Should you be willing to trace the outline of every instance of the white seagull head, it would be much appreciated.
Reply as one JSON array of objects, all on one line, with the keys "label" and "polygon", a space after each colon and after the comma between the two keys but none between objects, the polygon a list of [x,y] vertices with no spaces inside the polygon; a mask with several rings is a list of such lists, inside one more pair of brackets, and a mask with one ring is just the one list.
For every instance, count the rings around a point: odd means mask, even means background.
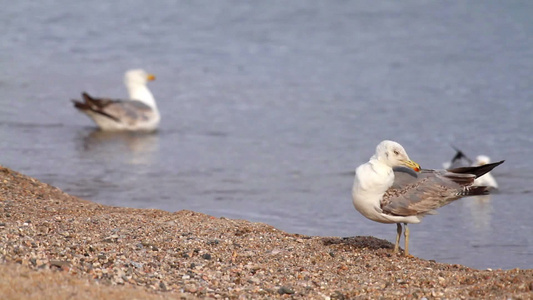
[{"label": "white seagull head", "polygon": [[152,81],[155,80],[155,76],[152,74],[148,73],[142,69],[134,69],[127,71],[125,74],[124,81],[125,85],[129,87],[132,86],[142,86],[146,85],[148,81]]},{"label": "white seagull head", "polygon": [[480,155],[476,157],[475,167],[476,166],[481,166],[490,163],[490,161],[491,161],[489,157],[485,155]]},{"label": "white seagull head", "polygon": [[392,168],[394,167],[403,166],[410,168],[416,171],[420,171],[420,166],[415,162],[411,160],[403,147],[398,143],[393,141],[387,140],[383,140],[376,148],[375,158],[382,163]]}]

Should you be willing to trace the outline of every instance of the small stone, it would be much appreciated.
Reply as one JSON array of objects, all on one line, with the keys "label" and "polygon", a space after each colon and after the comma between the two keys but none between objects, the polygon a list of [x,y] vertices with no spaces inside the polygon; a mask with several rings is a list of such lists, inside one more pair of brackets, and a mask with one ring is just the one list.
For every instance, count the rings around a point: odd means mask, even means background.
[{"label": "small stone", "polygon": [[118,285],[123,285],[125,281],[124,281],[123,277],[118,277],[114,278],[114,283]]},{"label": "small stone", "polygon": [[330,299],[341,300],[347,299],[346,298],[343,293],[342,293],[339,291],[335,291],[333,295],[331,295]]},{"label": "small stone", "polygon": [[37,259],[36,261],[36,265],[40,268],[42,268],[46,267],[46,262],[45,260]]},{"label": "small stone", "polygon": [[261,282],[261,280],[260,279],[255,277],[252,277],[248,279],[248,282],[251,283],[256,284],[260,284]]},{"label": "small stone", "polygon": [[286,294],[294,294],[295,292],[295,291],[291,289],[292,288],[285,286],[283,286],[278,289],[278,293],[281,295]]},{"label": "small stone", "polygon": [[196,286],[192,284],[189,284],[185,285],[184,289],[186,292],[193,293],[197,292],[197,290],[198,290]]},{"label": "small stone", "polygon": [[213,257],[208,253],[206,253],[202,255],[203,258],[207,260],[209,260]]},{"label": "small stone", "polygon": [[116,243],[118,240],[119,236],[116,234],[112,234],[114,235],[111,235],[103,239],[103,242],[105,242],[112,243],[110,242]]},{"label": "small stone", "polygon": [[278,249],[273,249],[271,252],[272,255],[275,255],[281,253],[282,251]]},{"label": "small stone", "polygon": [[51,260],[50,261],[50,265],[56,267],[60,268],[67,267],[71,264],[70,263],[69,261]]}]

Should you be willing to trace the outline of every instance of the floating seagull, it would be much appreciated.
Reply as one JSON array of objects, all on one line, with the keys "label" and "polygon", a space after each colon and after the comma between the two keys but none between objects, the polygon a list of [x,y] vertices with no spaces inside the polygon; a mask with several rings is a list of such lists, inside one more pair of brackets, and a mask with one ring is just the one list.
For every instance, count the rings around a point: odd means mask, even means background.
[{"label": "floating seagull", "polygon": [[451,161],[443,163],[443,167],[446,169],[461,167],[471,166],[474,162],[460,150],[452,146],[456,151],[456,153],[454,157],[453,157]]},{"label": "floating seagull", "polygon": [[402,146],[396,142],[385,140],[378,145],[375,153],[368,162],[357,167],[352,192],[353,204],[360,213],[371,220],[382,223],[397,223],[397,234],[394,252],[399,252],[399,243],[402,230],[401,222],[405,224],[405,255],[408,256],[409,231],[407,223],[419,223],[426,214],[433,214],[434,210],[465,196],[484,195],[488,193],[488,188],[484,186],[472,186],[475,178],[481,176],[503,162],[502,161],[477,167],[467,167],[445,170],[421,170],[419,165],[410,159]]},{"label": "floating seagull", "polygon": [[[476,157],[475,161],[469,158],[461,150],[454,148],[457,152],[450,162],[443,163],[443,166],[448,169],[449,168],[454,168],[472,166],[480,166],[484,165],[489,164],[491,160],[488,156],[484,155],[480,155]],[[486,186],[493,189],[498,189],[498,184],[490,172],[489,172],[477,178],[476,178],[473,184],[475,186]]]},{"label": "floating seagull", "polygon": [[[498,189],[499,188],[498,184],[495,179],[490,172],[489,172],[484,175],[479,177],[480,178],[476,178],[473,185],[478,186],[486,186],[494,189]],[[485,165],[490,164],[491,158],[485,155],[480,155],[478,156],[477,156],[473,166],[481,166]]]},{"label": "floating seagull", "polygon": [[141,69],[130,70],[125,73],[124,82],[128,90],[130,99],[128,100],[117,100],[105,98],[95,98],[84,92],[82,93],[83,101],[73,100],[74,106],[82,112],[86,114],[104,131],[153,131],[157,129],[160,119],[160,115],[154,97],[146,85],[148,81],[155,80],[155,76],[146,72]]}]

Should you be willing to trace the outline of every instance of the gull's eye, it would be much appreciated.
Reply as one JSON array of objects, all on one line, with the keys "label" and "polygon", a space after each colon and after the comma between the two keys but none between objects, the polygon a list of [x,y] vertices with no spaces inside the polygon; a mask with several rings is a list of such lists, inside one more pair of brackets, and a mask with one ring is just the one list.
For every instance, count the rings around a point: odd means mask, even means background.
[{"label": "gull's eye", "polygon": [[394,150],[393,152],[395,155],[399,155],[400,154],[398,150]]}]

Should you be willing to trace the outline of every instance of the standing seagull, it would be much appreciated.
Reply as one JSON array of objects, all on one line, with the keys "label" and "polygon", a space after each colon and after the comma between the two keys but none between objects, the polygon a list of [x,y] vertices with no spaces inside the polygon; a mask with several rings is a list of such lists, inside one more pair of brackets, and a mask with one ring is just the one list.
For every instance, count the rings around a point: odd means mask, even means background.
[{"label": "standing seagull", "polygon": [[488,194],[488,189],[484,186],[476,187],[472,186],[475,178],[481,176],[503,162],[502,161],[477,167],[466,167],[447,170],[420,170],[420,166],[411,160],[402,146],[396,142],[385,140],[378,145],[375,153],[368,162],[359,166],[356,171],[352,192],[353,204],[360,213],[371,220],[382,223],[397,223],[397,234],[394,252],[399,252],[399,243],[402,230],[401,222],[405,224],[405,256],[409,255],[408,245],[409,241],[409,234],[408,223],[419,223],[426,214],[434,213],[434,210],[462,197],[467,196]]},{"label": "standing seagull", "polygon": [[127,88],[130,98],[127,100],[117,100],[106,98],[94,98],[90,96],[85,92],[82,93],[83,101],[76,100],[72,100],[76,108],[87,115],[104,131],[152,131],[156,130],[160,121],[160,115],[154,98],[147,86],[147,82],[155,80],[155,76],[146,72],[141,69],[130,70],[125,73],[124,82]]}]

